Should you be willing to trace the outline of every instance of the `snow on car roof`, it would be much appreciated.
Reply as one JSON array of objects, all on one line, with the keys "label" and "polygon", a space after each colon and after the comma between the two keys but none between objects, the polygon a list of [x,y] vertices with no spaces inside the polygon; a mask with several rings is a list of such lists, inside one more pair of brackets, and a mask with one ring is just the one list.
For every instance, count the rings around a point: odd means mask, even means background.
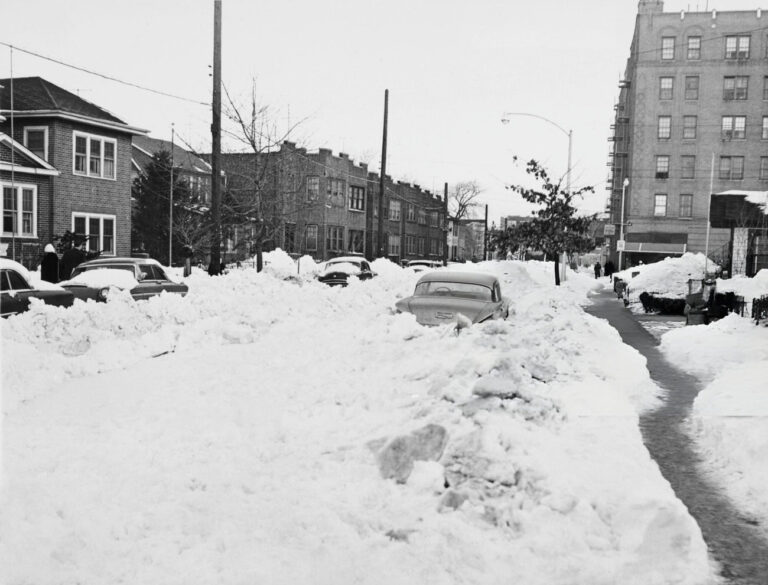
[{"label": "snow on car roof", "polygon": [[138,285],[138,281],[134,277],[132,273],[126,270],[118,269],[104,268],[104,269],[84,271],[71,279],[60,284],[64,286],[71,285],[82,285],[94,288],[100,288],[114,286],[123,289],[129,290]]},{"label": "snow on car roof", "polygon": [[427,282],[446,282],[469,283],[475,283],[491,287],[497,281],[497,277],[491,274],[480,272],[437,271],[435,272],[428,272],[421,276],[418,283]]},{"label": "snow on car roof", "polygon": [[105,264],[114,264],[118,263],[125,264],[153,264],[159,266],[163,266],[157,260],[150,258],[119,257],[118,257],[102,257],[84,262],[80,265],[91,266]]},{"label": "snow on car roof", "polygon": [[350,263],[359,264],[363,261],[365,261],[365,257],[350,256],[341,257],[333,258],[327,261],[326,260],[326,264],[345,263]]},{"label": "snow on car roof", "polygon": [[28,281],[31,279],[29,273],[25,267],[19,263],[14,261],[7,258],[0,258],[0,269],[12,269],[18,272]]}]

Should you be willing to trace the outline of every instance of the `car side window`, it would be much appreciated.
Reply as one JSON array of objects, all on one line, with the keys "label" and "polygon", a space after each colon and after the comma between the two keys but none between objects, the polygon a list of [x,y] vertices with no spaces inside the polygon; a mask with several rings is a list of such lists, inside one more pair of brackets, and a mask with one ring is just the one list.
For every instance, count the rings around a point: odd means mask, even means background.
[{"label": "car side window", "polygon": [[156,276],[152,277],[158,280],[169,280],[163,269],[158,266],[151,266],[152,270],[154,275]]},{"label": "car side window", "polygon": [[7,270],[7,276],[11,290],[23,290],[32,288],[26,281],[20,274],[13,270]]},{"label": "car side window", "polygon": [[362,261],[364,262],[361,262],[361,266],[362,270],[369,271],[371,270],[369,265],[366,261]]},{"label": "car side window", "polygon": [[0,291],[5,291],[10,290],[10,285],[8,281],[7,274],[8,270],[3,270],[1,271],[0,272]]},{"label": "car side window", "polygon": [[154,279],[151,269],[151,265],[143,265],[139,267],[140,280],[149,280]]}]

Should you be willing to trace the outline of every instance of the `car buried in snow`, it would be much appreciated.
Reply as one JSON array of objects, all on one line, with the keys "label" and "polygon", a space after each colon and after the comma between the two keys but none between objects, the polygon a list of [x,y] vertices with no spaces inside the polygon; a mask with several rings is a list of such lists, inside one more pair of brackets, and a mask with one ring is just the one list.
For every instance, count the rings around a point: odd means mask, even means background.
[{"label": "car buried in snow", "polygon": [[443,267],[443,263],[440,261],[425,259],[415,259],[407,262],[407,267],[412,269],[416,272],[422,272],[432,270]]},{"label": "car buried in snow", "polygon": [[148,258],[132,258],[110,257],[83,262],[74,269],[70,279],[61,283],[62,287],[71,292],[77,299],[105,302],[111,288],[127,290],[135,300],[142,300],[158,295],[163,292],[186,295],[188,291],[188,285],[170,280],[159,261]]},{"label": "car buried in snow", "polygon": [[24,266],[12,260],[0,258],[0,313],[2,317],[6,317],[27,311],[30,305],[31,299],[38,299],[47,304],[55,306],[68,307],[74,303],[74,295],[70,292],[55,284],[42,281],[36,287],[32,285],[30,275]]},{"label": "car buried in snow", "polygon": [[346,286],[349,282],[350,277],[355,277],[361,280],[367,280],[372,278],[377,275],[371,268],[369,263],[364,257],[356,256],[345,256],[331,259],[323,264],[320,272],[317,277],[317,280],[331,286]]},{"label": "car buried in snow", "polygon": [[414,314],[418,323],[425,325],[435,325],[461,323],[464,318],[473,324],[492,319],[505,319],[509,314],[509,301],[502,296],[498,278],[490,274],[477,272],[463,272],[442,270],[428,272],[419,278],[412,296],[397,301],[396,308],[399,312],[408,312]]}]

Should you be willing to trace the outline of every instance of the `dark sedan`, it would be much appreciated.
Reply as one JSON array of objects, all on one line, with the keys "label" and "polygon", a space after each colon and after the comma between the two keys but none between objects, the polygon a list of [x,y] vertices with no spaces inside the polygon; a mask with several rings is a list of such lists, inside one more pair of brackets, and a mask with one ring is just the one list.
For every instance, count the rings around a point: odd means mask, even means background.
[{"label": "dark sedan", "polygon": [[376,275],[372,270],[368,261],[361,257],[353,256],[335,258],[326,262],[323,267],[321,272],[318,276],[319,281],[332,286],[346,286],[350,277],[354,276],[362,280],[370,279]]},{"label": "dark sedan", "polygon": [[0,259],[0,313],[5,317],[27,311],[30,304],[30,299],[35,298],[39,299],[45,303],[55,306],[69,307],[73,304],[74,294],[56,285],[45,283],[45,288],[36,288],[31,285],[28,272],[22,265],[8,259]]},{"label": "dark sedan", "polygon": [[184,296],[188,291],[188,285],[171,280],[157,261],[147,258],[131,258],[112,257],[96,259],[82,263],[73,270],[71,278],[60,285],[72,292],[77,299],[88,300],[105,301],[111,287],[128,290],[134,299],[141,300],[161,294],[163,291]]}]

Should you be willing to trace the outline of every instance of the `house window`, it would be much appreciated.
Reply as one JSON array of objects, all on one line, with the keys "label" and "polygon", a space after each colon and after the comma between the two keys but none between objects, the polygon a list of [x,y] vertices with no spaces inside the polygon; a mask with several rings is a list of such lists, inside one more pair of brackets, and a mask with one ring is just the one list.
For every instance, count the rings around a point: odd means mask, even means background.
[{"label": "house window", "polygon": [[306,247],[307,251],[317,251],[317,246],[318,226],[314,224],[310,224],[306,226]]},{"label": "house window", "polygon": [[74,147],[73,174],[109,179],[115,179],[116,140],[103,137],[79,132],[73,132]]},{"label": "house window", "polygon": [[674,77],[660,77],[659,99],[664,100],[668,100],[673,99],[673,95]]},{"label": "house window", "polygon": [[364,253],[364,232],[361,230],[354,230],[350,229],[348,232],[348,244],[347,248],[349,252],[356,253]]},{"label": "house window", "polygon": [[742,139],[746,138],[746,116],[722,116],[722,125],[721,136],[723,140]]},{"label": "house window", "polygon": [[319,193],[319,176],[308,176],[306,179],[306,195],[308,201],[314,201],[318,199]]},{"label": "house window", "polygon": [[435,238],[430,238],[430,255],[437,255],[438,244],[438,240],[434,239]]},{"label": "house window", "polygon": [[389,235],[388,240],[388,252],[390,256],[400,256],[401,250],[401,240],[399,235]]},{"label": "house window", "polygon": [[654,198],[654,216],[666,216],[667,212],[667,194],[656,194]]},{"label": "house window", "polygon": [[417,247],[416,246],[416,236],[405,236],[406,240],[406,255],[415,255]]},{"label": "house window", "polygon": [[423,257],[425,253],[425,238],[421,237],[419,238],[418,239],[418,254]]},{"label": "house window", "polygon": [[669,176],[669,155],[656,155],[656,166],[655,179],[667,179]]},{"label": "house window", "polygon": [[414,204],[408,204],[407,209],[407,221],[412,222],[416,221],[416,209]]},{"label": "house window", "polygon": [[697,132],[697,116],[683,116],[683,139],[695,139]]},{"label": "house window", "polygon": [[680,201],[679,216],[684,218],[688,218],[692,217],[692,208],[693,194],[680,194]]},{"label": "house window", "polygon": [[720,159],[719,174],[719,178],[725,180],[739,180],[743,179],[744,161],[744,156],[721,156]]},{"label": "house window", "polygon": [[389,219],[393,221],[399,221],[401,216],[401,206],[400,201],[392,200],[391,199],[389,209]]},{"label": "house window", "polygon": [[661,52],[661,60],[674,60],[675,37],[662,37]]},{"label": "house window", "polygon": [[748,95],[748,86],[749,76],[724,76],[723,99],[727,101],[734,100],[746,100]]},{"label": "house window", "polygon": [[685,90],[684,94],[685,100],[698,100],[699,94],[699,86],[700,76],[685,76]]},{"label": "house window", "polygon": [[329,179],[327,189],[328,194],[332,203],[339,206],[343,205],[343,201],[344,191],[345,184],[343,180],[339,179]]},{"label": "house window", "polygon": [[438,212],[436,211],[431,211],[429,215],[430,223],[430,227],[438,227],[439,225]]},{"label": "house window", "polygon": [[687,60],[699,60],[701,57],[701,36],[689,36],[687,40]]},{"label": "house window", "polygon": [[343,250],[344,240],[344,228],[341,226],[328,226],[327,228],[326,247],[328,251],[338,252]]},{"label": "house window", "polygon": [[768,180],[768,157],[760,157],[760,165],[759,176],[761,180]]},{"label": "house window", "polygon": [[692,155],[685,155],[681,157],[681,179],[691,179],[695,178],[695,161],[696,157]]},{"label": "house window", "polygon": [[115,216],[111,215],[84,213],[76,212],[72,214],[72,231],[76,234],[87,237],[87,249],[91,252],[101,252],[102,254],[115,255]]},{"label": "house window", "polygon": [[13,185],[3,182],[2,187],[3,196],[2,201],[2,211],[3,223],[2,232],[4,236],[37,237],[37,186],[16,183]]},{"label": "house window", "polygon": [[768,116],[763,116],[762,119],[762,126],[761,139],[764,140],[768,140]]},{"label": "house window", "polygon": [[726,42],[725,59],[749,59],[750,41],[750,36],[748,35],[725,36]]},{"label": "house window", "polygon": [[34,127],[24,127],[24,144],[27,149],[40,158],[47,161],[48,159],[48,126],[38,126]]},{"label": "house window", "polygon": [[427,223],[426,215],[426,211],[423,209],[419,209],[418,212],[418,224],[422,225],[426,225]]},{"label": "house window", "polygon": [[658,116],[657,133],[657,138],[663,140],[669,139],[671,136],[671,116]]},{"label": "house window", "polygon": [[357,186],[350,186],[349,191],[349,209],[357,211],[364,211],[365,207],[365,188]]}]

